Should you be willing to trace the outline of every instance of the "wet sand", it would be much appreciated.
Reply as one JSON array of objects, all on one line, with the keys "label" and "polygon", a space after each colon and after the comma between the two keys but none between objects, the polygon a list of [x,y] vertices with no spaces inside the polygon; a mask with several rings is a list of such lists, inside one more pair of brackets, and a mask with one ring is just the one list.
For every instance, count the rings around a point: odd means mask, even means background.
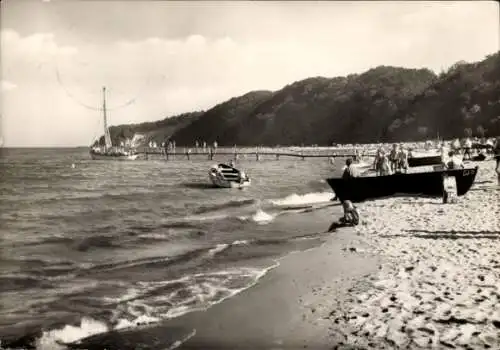
[{"label": "wet sand", "polygon": [[[187,315],[196,330],[196,335],[182,345],[180,349],[205,349],[209,348],[226,349],[297,349],[301,348],[324,349],[332,349],[332,340],[330,334],[331,323],[329,319],[332,308],[344,300],[356,281],[365,280],[375,273],[378,259],[363,252],[362,244],[356,241],[353,230],[344,229],[343,232],[336,233],[321,247],[289,255],[280,261],[280,266],[264,277],[260,283],[237,296],[211,308],[206,313]],[[174,324],[184,320],[173,320]]]},{"label": "wet sand", "polygon": [[[196,311],[151,327],[104,334],[85,339],[77,348],[94,349],[168,349],[177,347],[181,349],[332,349],[332,323],[330,317],[332,311],[354,292],[364,290],[369,287],[366,283],[361,283],[374,276],[378,267],[376,256],[366,253],[367,247],[357,238],[353,229],[346,228],[333,233],[322,246],[299,252],[292,253],[280,260],[278,266],[269,272],[254,286],[204,311]],[[332,219],[340,217],[340,207],[335,207]]]}]

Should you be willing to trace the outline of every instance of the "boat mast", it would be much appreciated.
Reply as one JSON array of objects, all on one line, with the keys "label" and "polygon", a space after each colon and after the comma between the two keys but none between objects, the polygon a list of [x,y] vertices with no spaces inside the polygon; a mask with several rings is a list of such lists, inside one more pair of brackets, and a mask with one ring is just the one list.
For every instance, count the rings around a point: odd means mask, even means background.
[{"label": "boat mast", "polygon": [[112,143],[107,123],[106,103],[106,94],[105,96],[106,91],[106,87],[102,87],[103,95],[103,111],[104,127],[105,147],[106,150],[112,147]]}]

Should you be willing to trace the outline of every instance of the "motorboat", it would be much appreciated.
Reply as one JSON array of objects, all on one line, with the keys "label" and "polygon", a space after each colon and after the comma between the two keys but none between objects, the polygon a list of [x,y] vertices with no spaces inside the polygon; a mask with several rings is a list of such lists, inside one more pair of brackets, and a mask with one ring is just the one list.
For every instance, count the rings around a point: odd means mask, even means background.
[{"label": "motorboat", "polygon": [[371,176],[363,176],[345,179],[341,178],[330,178],[326,179],[327,182],[334,191],[336,196],[340,201],[349,200],[353,202],[361,202],[366,200],[387,197],[397,195],[408,195],[438,197],[442,197],[445,191],[444,179],[455,178],[457,196],[462,196],[466,194],[472,186],[476,177],[478,171],[478,167],[467,166],[461,169],[448,169],[441,165],[435,165],[428,171],[404,173],[397,173],[389,175]]},{"label": "motorboat", "polygon": [[221,164],[214,165],[210,168],[209,173],[209,177],[211,181],[215,186],[223,188],[240,188],[249,186],[251,182],[250,178],[244,172],[237,169],[230,165],[221,163]]}]

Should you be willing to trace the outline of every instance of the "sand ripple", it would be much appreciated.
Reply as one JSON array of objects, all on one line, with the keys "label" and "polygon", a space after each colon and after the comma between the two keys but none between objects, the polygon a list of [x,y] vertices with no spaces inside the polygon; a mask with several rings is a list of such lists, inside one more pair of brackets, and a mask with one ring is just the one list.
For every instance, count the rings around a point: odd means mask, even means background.
[{"label": "sand ripple", "polygon": [[340,331],[340,349],[343,344],[365,348],[403,348],[407,349],[424,348],[485,348],[500,349],[500,193],[492,162],[483,162],[476,183],[468,194],[453,204],[444,204],[438,199],[408,198],[394,198],[364,203],[359,206],[363,219],[362,224],[356,228],[357,233],[370,247],[369,252],[381,255],[385,259],[377,275],[371,278],[371,288],[360,294],[354,294],[351,302],[345,303],[329,316],[335,323],[334,331],[338,337]]}]

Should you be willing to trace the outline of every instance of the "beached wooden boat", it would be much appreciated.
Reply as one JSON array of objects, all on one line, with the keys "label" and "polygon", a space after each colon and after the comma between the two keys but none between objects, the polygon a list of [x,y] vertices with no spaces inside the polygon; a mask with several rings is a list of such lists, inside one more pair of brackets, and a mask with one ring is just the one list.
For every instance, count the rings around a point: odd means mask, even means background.
[{"label": "beached wooden boat", "polygon": [[471,187],[477,174],[478,167],[470,167],[462,169],[445,169],[441,166],[435,166],[433,171],[413,173],[399,173],[383,176],[367,176],[348,179],[336,178],[331,178],[325,179],[333,190],[339,200],[350,200],[353,202],[360,202],[366,200],[387,197],[397,195],[428,196],[433,197],[442,197],[444,190],[444,177],[454,177],[456,182],[457,196],[465,195]]}]

